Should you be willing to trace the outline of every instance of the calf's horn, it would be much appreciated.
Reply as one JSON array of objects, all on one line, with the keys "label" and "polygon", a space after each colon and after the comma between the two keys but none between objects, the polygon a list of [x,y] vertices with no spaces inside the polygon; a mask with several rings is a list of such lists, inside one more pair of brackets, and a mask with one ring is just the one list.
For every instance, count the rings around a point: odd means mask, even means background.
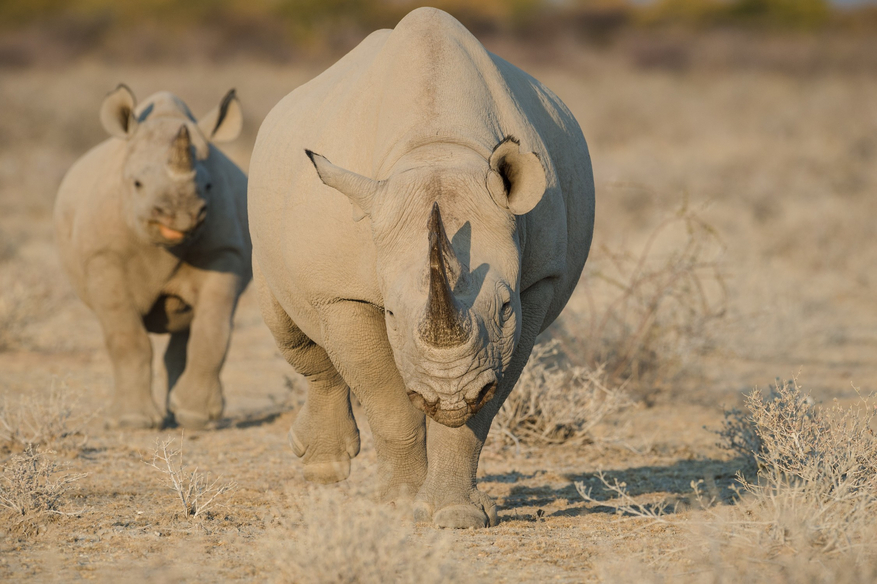
[{"label": "calf's horn", "polygon": [[194,167],[194,158],[192,152],[190,135],[187,126],[183,123],[172,142],[168,158],[168,165],[171,170],[178,173],[188,173],[192,171]]},{"label": "calf's horn", "polygon": [[444,230],[437,201],[433,206],[428,225],[429,231],[429,289],[426,309],[419,326],[419,332],[424,341],[434,346],[444,348],[460,345],[469,340],[472,325],[467,310],[456,301],[449,280],[449,267],[454,267],[456,260]]}]

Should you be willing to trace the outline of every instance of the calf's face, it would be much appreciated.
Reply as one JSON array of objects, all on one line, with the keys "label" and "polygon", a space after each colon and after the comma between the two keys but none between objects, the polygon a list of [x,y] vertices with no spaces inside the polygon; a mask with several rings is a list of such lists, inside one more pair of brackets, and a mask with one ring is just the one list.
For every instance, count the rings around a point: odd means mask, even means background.
[{"label": "calf's face", "polygon": [[[155,112],[151,104],[135,116],[135,100],[129,89],[122,85],[106,97],[101,112],[101,120],[109,133],[125,140],[120,197],[126,221],[139,238],[162,246],[175,246],[196,237],[209,212],[213,184],[206,163],[210,149],[203,125],[195,122],[184,105],[167,93],[161,98],[178,107]],[[240,128],[240,111],[232,89],[216,112],[207,116],[208,135],[215,139],[218,132],[223,139],[235,138]],[[228,132],[229,123],[235,128]]]},{"label": "calf's face", "polygon": [[123,174],[123,200],[129,225],[145,238],[159,244],[174,245],[194,236],[206,217],[209,209],[209,197],[212,186],[209,174],[203,162],[197,159],[191,137],[194,124],[180,123],[180,119],[162,118],[142,123],[136,133],[128,142]]}]

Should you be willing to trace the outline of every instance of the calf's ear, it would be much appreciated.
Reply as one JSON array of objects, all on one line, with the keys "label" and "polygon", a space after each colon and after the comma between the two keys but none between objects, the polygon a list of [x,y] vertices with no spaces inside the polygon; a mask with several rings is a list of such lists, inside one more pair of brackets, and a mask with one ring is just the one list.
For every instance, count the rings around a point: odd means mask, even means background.
[{"label": "calf's ear", "polygon": [[235,89],[230,89],[217,107],[201,119],[198,123],[199,128],[210,141],[219,143],[231,141],[239,136],[243,123],[243,117],[241,107]]},{"label": "calf's ear", "polygon": [[317,171],[319,178],[324,184],[337,190],[348,197],[353,207],[353,220],[358,221],[371,213],[375,195],[381,183],[353,172],[344,169],[333,164],[326,158],[309,150],[304,151],[310,159]]},{"label": "calf's ear", "polygon": [[125,84],[120,84],[104,98],[100,111],[100,120],[103,127],[110,135],[124,139],[130,138],[137,129],[138,123],[134,113],[136,105],[136,100],[130,89]]},{"label": "calf's ear", "polygon": [[497,145],[490,157],[487,179],[487,187],[495,203],[516,215],[526,214],[536,206],[544,194],[547,185],[545,170],[538,156],[532,152],[522,152],[518,140],[509,136]]}]

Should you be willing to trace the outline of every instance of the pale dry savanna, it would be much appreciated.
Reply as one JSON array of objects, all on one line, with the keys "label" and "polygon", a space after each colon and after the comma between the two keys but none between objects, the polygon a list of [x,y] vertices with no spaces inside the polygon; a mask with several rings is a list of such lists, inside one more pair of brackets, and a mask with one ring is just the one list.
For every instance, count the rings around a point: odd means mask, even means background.
[{"label": "pale dry savanna", "polygon": [[[96,114],[105,93],[125,81],[138,96],[169,89],[203,116],[227,89],[235,86],[245,115],[242,137],[221,147],[245,171],[260,122],[279,99],[332,63],[328,58],[272,63],[246,58],[129,65],[85,58],[60,66],[0,69],[0,549],[0,580],[371,582],[387,581],[868,582],[877,574],[877,537],[872,519],[877,503],[877,458],[871,392],[877,389],[877,248],[873,243],[877,182],[877,72],[865,68],[779,67],[750,62],[685,66],[631,59],[628,52],[574,43],[545,53],[506,41],[488,46],[557,92],[578,119],[590,147],[597,189],[596,227],[591,255],[570,304],[543,338],[505,410],[498,416],[481,460],[478,487],[499,502],[499,526],[480,530],[443,531],[407,522],[408,510],[373,505],[375,453],[365,418],[355,409],[363,440],[349,480],[334,486],[309,486],[285,436],[302,403],[305,385],[281,357],[260,315],[252,287],[242,295],[222,379],[227,401],[224,416],[212,430],[103,430],[101,411],[112,395],[112,371],[95,318],[75,296],[62,273],[52,237],[51,212],[59,181],[72,162],[104,136]],[[156,368],[167,338],[154,336]],[[154,381],[155,402],[163,404],[164,380]]]}]

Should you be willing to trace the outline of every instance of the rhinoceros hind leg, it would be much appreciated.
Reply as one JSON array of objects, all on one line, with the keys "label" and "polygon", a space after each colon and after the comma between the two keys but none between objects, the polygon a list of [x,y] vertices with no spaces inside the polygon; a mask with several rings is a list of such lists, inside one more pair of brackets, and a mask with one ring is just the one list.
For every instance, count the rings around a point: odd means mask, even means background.
[{"label": "rhinoceros hind leg", "polygon": [[274,336],[277,345],[287,362],[309,381],[306,403],[296,418],[289,432],[289,442],[295,454],[303,459],[305,480],[321,483],[339,482],[347,478],[350,472],[350,460],[359,454],[360,446],[360,436],[351,407],[348,386],[335,369],[325,350],[304,334],[274,298],[256,264],[254,268],[254,279],[264,320]]},{"label": "rhinoceros hind leg", "polygon": [[328,379],[324,376],[307,376],[309,385],[307,401],[290,428],[288,439],[294,453],[303,459],[305,480],[318,483],[330,483],[342,481],[349,476],[351,459],[357,456],[360,450],[360,435],[351,409],[348,387],[336,372]]}]

